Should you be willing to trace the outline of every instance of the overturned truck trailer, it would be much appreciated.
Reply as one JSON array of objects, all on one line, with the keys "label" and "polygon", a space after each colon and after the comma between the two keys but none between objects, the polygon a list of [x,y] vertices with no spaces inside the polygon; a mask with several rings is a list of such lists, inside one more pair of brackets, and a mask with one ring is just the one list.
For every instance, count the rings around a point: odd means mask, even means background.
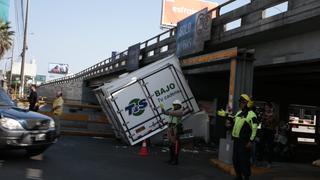
[{"label": "overturned truck trailer", "polygon": [[181,101],[183,105],[183,108],[188,108],[193,111],[185,115],[184,119],[189,119],[194,122],[184,122],[184,125],[189,126],[188,128],[196,128],[199,135],[206,131],[202,127],[206,129],[208,127],[202,123],[207,123],[207,119],[205,122],[198,118],[191,118],[200,110],[193,95],[182,73],[178,58],[175,56],[170,56],[151,64],[131,73],[121,76],[117,79],[116,79],[94,90],[96,95],[113,128],[116,137],[120,138],[132,145],[161,132],[167,128],[169,117],[161,113],[160,103],[164,104],[165,109],[170,109],[172,106],[172,102],[177,99]]}]

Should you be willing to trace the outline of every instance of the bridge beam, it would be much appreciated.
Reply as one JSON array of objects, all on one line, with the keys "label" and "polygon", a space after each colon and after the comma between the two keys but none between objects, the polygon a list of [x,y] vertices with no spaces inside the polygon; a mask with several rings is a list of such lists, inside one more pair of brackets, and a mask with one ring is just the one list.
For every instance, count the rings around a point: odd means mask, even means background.
[{"label": "bridge beam", "polygon": [[190,76],[198,74],[209,73],[215,73],[225,71],[229,72],[229,88],[228,105],[231,109],[236,110],[238,109],[238,100],[241,94],[245,93],[251,96],[252,94],[253,79],[254,65],[254,51],[245,49],[239,50],[236,48],[229,49],[195,57],[181,60],[181,64],[183,68],[184,73]]}]

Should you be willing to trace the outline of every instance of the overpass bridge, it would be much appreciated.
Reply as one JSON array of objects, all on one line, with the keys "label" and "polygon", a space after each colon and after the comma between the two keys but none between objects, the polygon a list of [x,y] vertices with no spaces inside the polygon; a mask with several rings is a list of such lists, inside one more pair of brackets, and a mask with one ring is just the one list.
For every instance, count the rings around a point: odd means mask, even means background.
[{"label": "overpass bridge", "polygon": [[[320,98],[316,84],[320,78],[320,25],[320,0],[252,0],[252,2],[246,5],[225,14],[220,14],[221,10],[227,3],[210,11],[217,15],[212,21],[211,37],[205,44],[201,52],[180,58],[182,68],[197,99],[210,101],[216,98],[223,104],[230,103],[236,105],[235,99],[242,92],[246,92],[261,100],[281,101],[280,104],[299,103],[318,105],[315,97]],[[40,87],[38,91],[40,95],[53,98],[55,90],[62,90],[66,99],[72,101],[79,101],[83,103],[98,103],[91,90],[129,71],[128,67],[129,61],[127,50],[100,62],[82,71],[70,76],[48,82]],[[140,43],[139,66],[142,67],[176,52],[176,29],[174,28],[145,41]],[[286,11],[270,17],[266,15],[266,10],[282,3],[286,3],[287,7]],[[240,22],[238,27],[228,30],[228,25],[233,22]],[[306,93],[301,95],[302,90]]]}]

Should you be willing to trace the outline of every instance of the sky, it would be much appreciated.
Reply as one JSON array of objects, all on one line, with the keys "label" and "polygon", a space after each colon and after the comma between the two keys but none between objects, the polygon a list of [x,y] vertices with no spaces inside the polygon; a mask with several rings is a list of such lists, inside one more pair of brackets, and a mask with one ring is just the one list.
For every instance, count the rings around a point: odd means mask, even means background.
[{"label": "sky", "polygon": [[[69,64],[70,72],[75,73],[79,72],[101,61],[110,57],[112,51],[122,52],[132,45],[142,42],[159,34],[164,31],[160,29],[161,10],[162,0],[112,0],[34,0],[30,0],[28,32],[28,46],[26,62],[30,62],[32,58],[36,59],[38,66],[37,74],[48,75],[48,63],[60,63]],[[229,6],[223,9],[223,12],[229,11],[244,4],[250,2],[250,0],[239,0]],[[10,0],[11,3],[9,19],[14,27],[15,17],[14,6],[14,0]],[[22,46],[15,49],[15,56],[18,57],[21,52]],[[214,0],[221,5],[226,0]],[[2,68],[4,66],[2,61]]]}]

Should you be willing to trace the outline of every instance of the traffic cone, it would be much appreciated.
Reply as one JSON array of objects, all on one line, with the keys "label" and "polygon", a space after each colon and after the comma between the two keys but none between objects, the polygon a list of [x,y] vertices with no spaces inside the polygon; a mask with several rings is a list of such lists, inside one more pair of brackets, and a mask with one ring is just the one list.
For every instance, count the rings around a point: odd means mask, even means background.
[{"label": "traffic cone", "polygon": [[144,140],[141,148],[139,154],[141,156],[148,156],[148,153],[146,140]]}]

